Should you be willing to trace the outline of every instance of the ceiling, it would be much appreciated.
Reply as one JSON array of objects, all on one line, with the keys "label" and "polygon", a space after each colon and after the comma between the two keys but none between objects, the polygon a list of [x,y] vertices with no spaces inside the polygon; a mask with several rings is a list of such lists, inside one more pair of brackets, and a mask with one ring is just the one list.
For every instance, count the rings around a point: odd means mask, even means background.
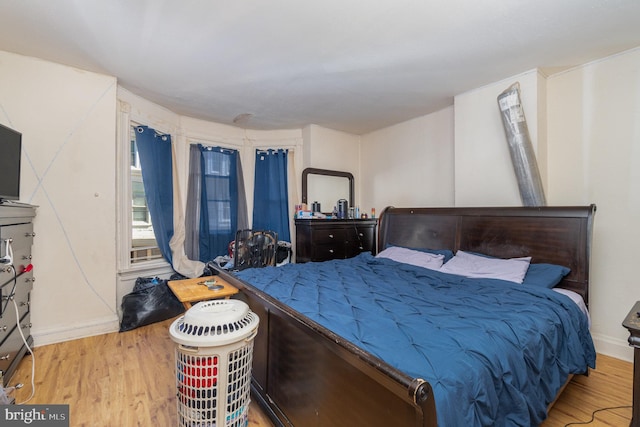
[{"label": "ceiling", "polygon": [[311,123],[359,135],[432,112],[452,104],[454,95],[536,68],[555,71],[640,46],[640,1],[636,0],[315,0],[179,0],[0,0],[0,49],[114,76],[122,87],[179,114],[250,129],[297,129]]}]

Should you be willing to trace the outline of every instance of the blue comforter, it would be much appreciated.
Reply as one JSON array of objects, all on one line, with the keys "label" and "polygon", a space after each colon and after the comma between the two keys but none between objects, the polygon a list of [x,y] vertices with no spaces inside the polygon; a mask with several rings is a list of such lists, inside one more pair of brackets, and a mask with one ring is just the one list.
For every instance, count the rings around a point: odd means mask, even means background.
[{"label": "blue comforter", "polygon": [[547,405],[553,400],[570,373],[584,373],[588,366],[595,368],[595,352],[585,316],[569,298],[546,288],[528,287],[494,279],[471,279],[404,264],[364,253],[352,259],[245,270],[237,273],[238,277],[267,293],[410,376],[428,381],[434,392],[439,426],[523,426],[538,425],[545,419]]}]

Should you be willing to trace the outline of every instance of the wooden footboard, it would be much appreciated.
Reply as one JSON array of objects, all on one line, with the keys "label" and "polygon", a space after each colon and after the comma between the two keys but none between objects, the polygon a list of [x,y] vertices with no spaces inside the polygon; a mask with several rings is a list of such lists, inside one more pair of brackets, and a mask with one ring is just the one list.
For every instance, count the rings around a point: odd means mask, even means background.
[{"label": "wooden footboard", "polygon": [[389,426],[393,425],[419,427],[436,426],[435,401],[429,384],[423,381],[410,378],[314,322],[309,320],[260,291],[225,272],[221,272],[225,279],[242,291],[236,297],[245,301],[260,318],[260,327],[254,343],[254,355],[252,389],[255,399],[266,410],[277,425],[288,426],[345,426]]}]

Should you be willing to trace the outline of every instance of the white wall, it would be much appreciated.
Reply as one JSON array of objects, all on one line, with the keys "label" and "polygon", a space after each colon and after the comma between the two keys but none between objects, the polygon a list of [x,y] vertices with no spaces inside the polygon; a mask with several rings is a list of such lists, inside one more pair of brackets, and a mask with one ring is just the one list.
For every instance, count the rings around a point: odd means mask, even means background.
[{"label": "white wall", "polygon": [[640,299],[640,288],[637,277],[637,249],[640,236],[640,48],[598,61],[549,77],[548,92],[549,201],[556,204],[596,204],[591,274],[591,310],[593,321],[592,331],[598,351],[632,361],[632,350],[627,344],[628,333],[620,324],[635,302]]},{"label": "white wall", "polygon": [[[354,202],[356,206],[360,204],[362,190],[361,186],[360,143],[360,137],[340,131],[321,127],[317,125],[307,125],[302,131],[304,146],[303,168],[311,167],[352,173],[354,180],[354,188],[355,198]],[[337,191],[335,197],[331,196],[331,191],[325,187],[318,185],[319,197],[314,197],[314,193],[307,195],[313,199],[320,199],[322,212],[331,212],[338,199],[345,197],[349,190],[345,186],[343,191]],[[311,203],[315,200],[308,200],[309,208]],[[301,181],[301,171],[298,181]]]},{"label": "white wall", "polygon": [[31,295],[32,331],[36,345],[117,329],[115,273],[116,269],[115,236],[115,151],[116,78],[92,73],[6,52],[0,52],[0,122],[23,133],[21,200],[38,206],[34,226],[36,235],[33,246],[34,288]]},{"label": "white wall", "polygon": [[538,116],[541,108],[544,112],[544,79],[535,70],[455,96],[455,206],[522,206],[516,175],[514,171],[497,101],[497,97],[514,83],[519,82],[521,99],[533,148],[536,156],[544,188],[546,183],[545,174],[546,166],[544,133],[539,141],[540,125],[544,129],[546,118]]},{"label": "white wall", "polygon": [[350,172],[356,177],[359,173],[360,137],[340,131],[322,127],[317,125],[308,125],[303,129],[304,147],[304,167],[310,167],[326,169],[331,169]]},{"label": "white wall", "polygon": [[452,106],[436,112],[362,136],[361,165],[362,170],[360,186],[362,190],[361,207],[365,213],[375,207],[378,216],[382,209],[388,206],[452,206],[454,201],[454,110]]}]

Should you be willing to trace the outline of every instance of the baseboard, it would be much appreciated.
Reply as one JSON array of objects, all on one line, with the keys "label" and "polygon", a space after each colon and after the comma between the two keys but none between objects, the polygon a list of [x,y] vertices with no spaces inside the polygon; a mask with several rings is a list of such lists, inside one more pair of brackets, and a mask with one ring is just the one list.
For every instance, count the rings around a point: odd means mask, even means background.
[{"label": "baseboard", "polygon": [[119,317],[115,314],[105,317],[91,320],[80,325],[67,326],[45,329],[32,330],[31,334],[34,340],[34,347],[62,342],[102,334],[119,331]]},{"label": "baseboard", "polygon": [[594,334],[592,336],[597,353],[598,353],[613,357],[630,362],[633,362],[634,358],[633,349],[626,340],[621,340],[605,336]]}]

